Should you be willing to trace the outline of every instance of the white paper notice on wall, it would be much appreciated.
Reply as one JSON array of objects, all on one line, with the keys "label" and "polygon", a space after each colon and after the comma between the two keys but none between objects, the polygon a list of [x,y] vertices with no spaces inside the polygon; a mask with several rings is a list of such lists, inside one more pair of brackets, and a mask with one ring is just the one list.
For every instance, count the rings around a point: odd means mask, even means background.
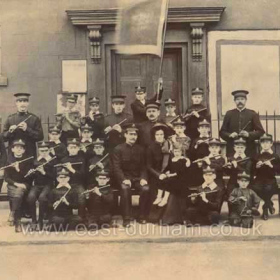
[{"label": "white paper notice on wall", "polygon": [[87,69],[86,60],[65,60],[63,61],[62,62],[62,90],[63,92],[76,93],[86,93],[87,91]]}]

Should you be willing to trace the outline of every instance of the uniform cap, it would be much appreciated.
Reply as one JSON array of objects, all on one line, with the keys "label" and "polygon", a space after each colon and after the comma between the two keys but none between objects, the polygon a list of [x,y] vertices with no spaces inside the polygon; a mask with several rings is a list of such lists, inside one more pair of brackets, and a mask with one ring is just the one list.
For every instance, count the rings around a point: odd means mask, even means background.
[{"label": "uniform cap", "polygon": [[174,99],[169,98],[164,100],[166,101],[164,102],[165,106],[170,105],[175,105],[176,103]]},{"label": "uniform cap", "polygon": [[260,142],[268,140],[269,141],[273,142],[273,138],[271,134],[266,134],[266,133],[262,135],[259,140]]},{"label": "uniform cap", "polygon": [[15,93],[14,96],[16,99],[17,100],[29,100],[29,98],[31,94],[29,93]]},{"label": "uniform cap", "polygon": [[39,141],[41,142],[37,142],[37,146],[38,148],[42,148],[47,147],[48,148],[49,147],[49,143],[44,141]]},{"label": "uniform cap", "polygon": [[237,177],[239,178],[237,179],[247,179],[249,182],[250,178],[250,175],[244,171],[239,173],[238,173]]},{"label": "uniform cap", "polygon": [[243,138],[241,137],[239,138],[235,140],[234,139],[234,144],[242,144],[246,146],[246,140]]},{"label": "uniform cap", "polygon": [[221,141],[220,140],[216,138],[213,138],[209,140],[209,145],[221,145]]},{"label": "uniform cap", "polygon": [[81,131],[93,131],[93,128],[87,124],[86,124],[81,127]]},{"label": "uniform cap", "polygon": [[90,98],[89,99],[89,104],[99,104],[100,103],[100,99],[97,97],[92,97]]},{"label": "uniform cap", "polygon": [[137,86],[139,87],[135,87],[135,93],[146,93],[146,87],[145,87]]},{"label": "uniform cap", "polygon": [[209,165],[205,168],[203,168],[203,174],[214,173],[215,173],[215,169],[210,167]]},{"label": "uniform cap", "polygon": [[192,90],[192,95],[203,95],[204,93],[202,89],[198,87],[194,88]]},{"label": "uniform cap", "polygon": [[210,124],[205,118],[203,121],[199,122],[198,126],[209,126],[210,128]]},{"label": "uniform cap", "polygon": [[246,96],[250,93],[246,90],[236,90],[232,92],[232,95],[235,97],[233,98],[242,97],[248,97]]},{"label": "uniform cap", "polygon": [[23,146],[25,146],[26,143],[24,143],[26,142],[21,139],[17,139],[12,142],[12,146],[18,145]]},{"label": "uniform cap", "polygon": [[126,96],[122,95],[113,95],[115,96],[111,96],[111,99],[112,103],[116,103],[117,102],[121,103],[125,103],[125,100]]},{"label": "uniform cap", "polygon": [[67,141],[67,145],[72,144],[74,144],[79,145],[80,143],[79,139],[75,138],[68,138]]},{"label": "uniform cap", "polygon": [[104,145],[104,140],[102,140],[98,138],[96,140],[92,142],[94,146],[97,145]]}]

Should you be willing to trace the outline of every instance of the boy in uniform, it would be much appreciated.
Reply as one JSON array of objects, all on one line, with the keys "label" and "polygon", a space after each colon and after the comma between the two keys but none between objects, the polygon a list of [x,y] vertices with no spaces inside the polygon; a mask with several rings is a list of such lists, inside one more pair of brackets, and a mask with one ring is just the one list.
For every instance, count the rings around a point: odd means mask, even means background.
[{"label": "boy in uniform", "polygon": [[74,138],[70,138],[67,142],[68,155],[62,159],[61,163],[63,167],[67,169],[70,173],[70,180],[69,182],[72,188],[72,192],[77,197],[78,211],[79,215],[83,220],[85,217],[85,198],[80,194],[85,191],[85,186],[84,188],[85,182],[85,160],[83,156],[79,153],[80,149],[80,143],[78,139]]},{"label": "boy in uniform", "polygon": [[229,197],[229,202],[232,206],[232,210],[229,217],[229,221],[230,225],[235,226],[239,226],[249,228],[253,227],[253,219],[254,221],[253,215],[259,215],[258,208],[260,203],[260,199],[256,193],[252,190],[248,188],[250,181],[251,176],[244,171],[244,172],[237,174],[238,187],[233,190]]},{"label": "boy in uniform", "polygon": [[280,159],[278,155],[274,153],[272,149],[273,145],[273,139],[271,134],[265,134],[260,137],[260,144],[261,148],[260,153],[255,156],[254,161],[254,172],[255,178],[252,184],[252,188],[264,202],[263,209],[263,213],[262,218],[267,221],[268,217],[268,213],[273,214],[275,213],[275,209],[273,203],[271,199],[274,194],[277,193],[278,187],[276,179],[276,172],[279,171],[279,167]]},{"label": "boy in uniform", "polygon": [[27,197],[27,203],[29,204],[29,208],[31,212],[32,223],[31,226],[31,230],[35,231],[37,227],[36,206],[36,201],[39,200],[39,221],[38,219],[39,228],[42,229],[43,225],[43,219],[45,214],[47,214],[48,206],[48,195],[53,187],[54,183],[54,161],[53,163],[54,157],[50,157],[49,148],[49,144],[43,141],[37,143],[38,151],[38,156],[34,162],[33,167],[26,175],[26,177],[31,176],[33,183]]},{"label": "boy in uniform", "polygon": [[83,125],[87,124],[91,127],[93,132],[92,137],[92,139],[101,138],[105,137],[104,136],[104,122],[105,118],[103,113],[100,112],[100,99],[97,97],[93,97],[89,99],[89,106],[90,110],[88,115],[84,117],[81,121]]},{"label": "boy in uniform", "polygon": [[87,195],[88,200],[89,220],[89,227],[90,229],[95,226],[100,227],[110,227],[112,220],[112,211],[114,204],[114,199],[112,190],[110,184],[110,179],[109,172],[102,169],[102,170],[97,171],[96,176],[96,183],[91,186]]},{"label": "boy in uniform", "polygon": [[7,182],[8,196],[9,197],[11,213],[10,212],[9,222],[11,226],[15,224],[15,232],[22,232],[21,223],[22,209],[21,209],[24,196],[28,191],[29,187],[29,180],[25,176],[30,169],[31,165],[30,161],[32,158],[28,157],[28,158],[24,155],[25,151],[25,142],[20,139],[18,140],[14,140],[12,144],[11,153],[8,157],[7,166],[12,165],[5,168],[5,181]]},{"label": "boy in uniform", "polygon": [[49,221],[49,230],[52,231],[65,230],[74,229],[76,225],[82,222],[81,217],[73,215],[73,209],[77,208],[77,198],[72,189],[70,183],[69,185],[70,179],[70,175],[68,170],[63,168],[59,168],[56,173],[56,179],[58,183],[56,187],[50,192],[49,197],[49,205],[52,210]]},{"label": "boy in uniform", "polygon": [[215,170],[208,165],[207,168],[203,169],[203,173],[204,183],[198,187],[197,194],[191,194],[191,201],[189,207],[186,212],[187,221],[187,225],[192,224],[218,225],[220,218],[220,207],[222,200],[223,196],[223,192],[222,187],[215,183],[216,175]]},{"label": "boy in uniform", "polygon": [[187,109],[184,117],[187,131],[187,135],[193,140],[199,137],[198,127],[200,122],[205,119],[209,122],[211,121],[211,116],[207,108],[202,104],[203,100],[204,93],[202,89],[197,87],[192,90],[192,105]]},{"label": "boy in uniform", "polygon": [[53,156],[51,157],[56,156],[57,162],[60,162],[62,158],[66,156],[67,154],[67,149],[65,145],[65,144],[60,141],[61,133],[61,131],[57,126],[53,126],[49,128],[49,139],[50,155]]}]

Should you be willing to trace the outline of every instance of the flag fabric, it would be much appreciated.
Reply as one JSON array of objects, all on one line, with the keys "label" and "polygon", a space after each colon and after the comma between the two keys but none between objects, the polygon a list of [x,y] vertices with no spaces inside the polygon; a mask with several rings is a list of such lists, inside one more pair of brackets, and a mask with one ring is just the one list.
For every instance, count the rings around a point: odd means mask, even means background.
[{"label": "flag fabric", "polygon": [[167,5],[167,0],[146,0],[125,8],[120,11],[120,18],[118,22],[117,32],[118,36],[117,52],[124,54],[153,54],[161,56],[163,30],[166,14]]}]

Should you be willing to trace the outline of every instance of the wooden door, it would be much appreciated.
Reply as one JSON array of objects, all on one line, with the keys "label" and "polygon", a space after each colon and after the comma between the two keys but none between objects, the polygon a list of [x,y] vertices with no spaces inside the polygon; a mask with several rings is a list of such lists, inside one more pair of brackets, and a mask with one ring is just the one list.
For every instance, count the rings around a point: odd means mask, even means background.
[{"label": "wooden door", "polygon": [[[112,62],[112,94],[117,95],[121,94],[127,96],[126,101],[126,110],[130,113],[130,104],[134,101],[135,97],[134,91],[136,86],[140,85],[147,87],[148,98],[152,97],[156,91],[157,87],[157,82],[159,74],[159,70],[160,58],[152,55],[141,55],[129,56],[114,54]],[[182,57],[180,49],[166,49],[164,55],[162,72],[164,92],[162,105],[165,99],[170,97],[175,99],[179,110],[183,108],[182,103]]]}]

